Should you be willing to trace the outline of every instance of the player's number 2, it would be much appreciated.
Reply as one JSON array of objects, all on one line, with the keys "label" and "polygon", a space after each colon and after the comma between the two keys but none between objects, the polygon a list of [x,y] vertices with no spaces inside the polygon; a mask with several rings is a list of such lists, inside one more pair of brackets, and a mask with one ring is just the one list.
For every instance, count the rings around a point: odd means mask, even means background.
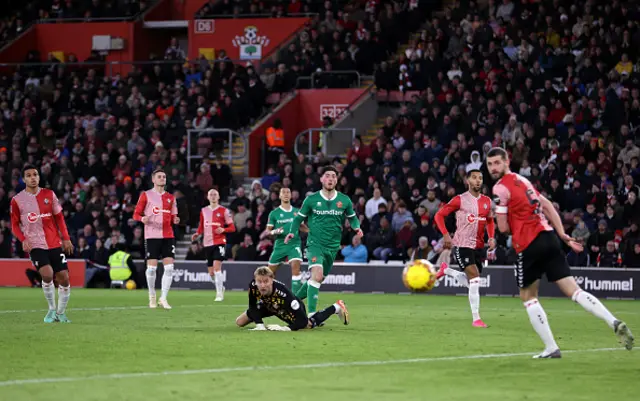
[{"label": "player's number 2", "polygon": [[172,250],[171,252],[174,256],[176,252],[176,248],[175,245],[172,245]]},{"label": "player's number 2", "polygon": [[61,263],[64,264],[68,263],[67,262],[66,255],[63,253],[60,254],[61,259]]}]

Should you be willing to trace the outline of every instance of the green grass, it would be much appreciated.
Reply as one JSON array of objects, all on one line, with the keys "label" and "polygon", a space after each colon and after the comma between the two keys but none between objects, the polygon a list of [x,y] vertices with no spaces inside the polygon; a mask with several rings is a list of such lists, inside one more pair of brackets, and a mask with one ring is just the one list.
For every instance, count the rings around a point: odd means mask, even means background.
[{"label": "green grass", "polygon": [[[320,305],[327,305],[342,296],[350,308],[353,324],[344,327],[335,316],[323,328],[293,333],[275,332],[252,332],[236,328],[233,319],[245,310],[246,294],[228,292],[224,304],[214,303],[212,291],[173,291],[169,296],[173,311],[145,309],[147,299],[145,291],[105,290],[73,290],[68,315],[73,324],[43,324],[45,302],[40,289],[0,289],[0,400],[154,400],[254,400],[435,400],[460,401],[556,400],[569,401],[614,399],[619,401],[636,400],[640,391],[640,353],[621,350],[566,353],[562,360],[532,360],[529,355],[505,356],[477,359],[434,359],[447,357],[539,352],[542,346],[517,298],[482,298],[481,312],[490,329],[472,329],[466,297],[321,294]],[[567,299],[546,299],[542,300],[561,349],[583,351],[605,348],[620,348],[610,328]],[[607,301],[611,310],[640,333],[640,303],[632,301]],[[46,383],[17,383],[6,385],[7,381],[42,378],[73,378],[78,380]],[[86,377],[98,375],[187,371],[191,373],[126,377]],[[348,364],[360,361],[397,361],[384,364]],[[293,366],[324,363],[343,364],[323,367]],[[73,308],[107,308],[123,307],[123,309],[85,310]],[[192,372],[207,369],[221,369],[216,372]],[[231,368],[265,367],[269,370]],[[403,361],[416,358],[428,358],[422,361]]]}]

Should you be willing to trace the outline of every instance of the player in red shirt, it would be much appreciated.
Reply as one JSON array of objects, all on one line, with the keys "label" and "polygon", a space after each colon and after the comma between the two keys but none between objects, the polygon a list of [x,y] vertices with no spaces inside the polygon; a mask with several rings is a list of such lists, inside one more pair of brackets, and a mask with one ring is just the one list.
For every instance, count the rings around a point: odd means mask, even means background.
[{"label": "player in red shirt", "polygon": [[[495,236],[495,227],[491,210],[491,199],[480,193],[483,183],[483,176],[481,170],[469,170],[467,174],[468,191],[455,197],[435,214],[435,221],[444,238],[444,245],[445,249],[451,249],[453,244],[453,255],[462,272],[451,269],[447,264],[443,263],[437,275],[438,280],[445,275],[452,276],[461,284],[469,288],[469,298],[472,314],[472,326],[486,328],[487,326],[479,316],[480,294],[480,275],[485,257],[484,242],[485,228],[488,234],[489,252],[493,252],[496,246]],[[445,218],[454,211],[456,215],[456,230],[453,240],[448,232],[445,222]]]},{"label": "player in red shirt", "polygon": [[573,277],[558,237],[576,252],[582,252],[582,246],[565,233],[561,219],[552,203],[538,192],[528,179],[510,171],[507,152],[501,148],[492,148],[487,155],[487,167],[493,179],[498,180],[493,189],[498,228],[503,233],[511,232],[513,245],[517,253],[516,278],[520,291],[520,295],[529,316],[531,323],[545,345],[545,350],[534,358],[560,358],[561,354],[549,326],[546,314],[538,299],[539,282],[544,274],[550,282],[555,282],[563,293],[595,316],[604,320],[614,331],[619,340],[629,350],[633,349],[634,337],[625,323],[615,318],[611,313],[596,297],[580,288]]},{"label": "player in red shirt", "polygon": [[224,281],[222,271],[222,264],[226,257],[226,234],[231,233],[236,231],[230,211],[224,207],[219,205],[220,196],[217,190],[211,189],[206,196],[211,204],[201,209],[199,225],[197,231],[192,237],[192,241],[196,241],[198,237],[203,236],[203,241],[209,274],[216,287],[216,296],[215,301],[219,302],[224,300]]},{"label": "player in red shirt", "polygon": [[[149,308],[156,308],[158,304],[165,309],[172,309],[166,300],[173,280],[175,249],[175,241],[173,229],[173,224],[178,224],[179,220],[175,197],[164,190],[166,183],[166,175],[163,169],[158,168],[153,171],[151,176],[154,188],[141,193],[134,212],[134,220],[142,222],[144,226],[145,243],[147,264],[146,275],[149,293]],[[164,271],[161,283],[161,299],[156,304],[156,271],[159,258],[163,261]]]},{"label": "player in red shirt", "polygon": [[[10,209],[12,233],[22,244],[23,250],[29,254],[32,262],[42,277],[42,288],[48,304],[48,312],[44,319],[45,323],[61,322],[70,323],[65,313],[70,294],[70,286],[67,262],[65,254],[72,255],[73,247],[64,219],[61,206],[55,193],[49,189],[39,187],[40,178],[38,170],[32,165],[25,165],[22,171],[23,178],[26,185],[26,189],[17,194],[11,201]],[[54,275],[58,283],[58,304],[56,309]]]}]

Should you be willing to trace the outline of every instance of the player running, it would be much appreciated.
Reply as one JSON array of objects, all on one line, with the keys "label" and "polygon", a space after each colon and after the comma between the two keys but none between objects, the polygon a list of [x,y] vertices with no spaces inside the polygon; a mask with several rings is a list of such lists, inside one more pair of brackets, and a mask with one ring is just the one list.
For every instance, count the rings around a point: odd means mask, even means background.
[{"label": "player running", "polygon": [[[166,183],[166,174],[162,168],[156,168],[151,175],[153,185],[153,189],[142,192],[140,196],[134,212],[134,220],[142,222],[144,226],[144,231],[147,265],[146,273],[149,295],[149,308],[156,308],[158,304],[165,309],[172,309],[166,300],[173,280],[175,249],[175,241],[173,229],[173,224],[178,224],[179,220],[175,197],[164,190]],[[156,271],[159,258],[163,261],[164,271],[161,283],[161,298],[157,304],[155,287],[156,279]]]},{"label": "player running", "polygon": [[[277,331],[293,331],[317,327],[334,314],[338,315],[345,325],[349,325],[349,313],[343,301],[339,300],[331,306],[309,317],[306,313],[304,303],[298,298],[282,283],[274,279],[274,274],[268,267],[264,266],[256,269],[253,280],[250,284],[248,293],[249,297],[249,308],[236,319],[236,324],[240,327],[244,327],[253,321],[257,326],[250,331],[262,331],[266,330]],[[286,326],[274,325],[264,325],[263,319],[274,315],[289,325]]]},{"label": "player running", "polygon": [[[439,279],[445,275],[453,277],[461,284],[469,289],[468,295],[472,313],[472,323],[473,327],[487,328],[486,324],[481,320],[479,312],[480,300],[480,275],[485,257],[484,246],[484,240],[485,226],[489,237],[489,252],[493,252],[496,246],[495,233],[495,227],[491,210],[491,199],[480,193],[483,182],[483,176],[481,170],[471,170],[467,173],[468,191],[455,197],[435,214],[435,221],[444,238],[444,247],[449,249],[453,246],[453,255],[462,272],[454,270],[443,263],[436,277]],[[456,212],[457,227],[453,240],[447,230],[444,219],[452,212]]]},{"label": "player running", "polygon": [[[547,316],[538,299],[538,288],[541,277],[545,274],[550,282],[555,282],[562,292],[597,317],[604,320],[614,331],[619,340],[629,350],[633,349],[634,337],[625,323],[617,319],[611,313],[596,297],[580,288],[572,275],[558,237],[576,252],[582,252],[582,246],[565,233],[562,222],[552,203],[538,192],[526,178],[510,171],[507,153],[503,148],[492,148],[487,155],[487,165],[492,178],[498,181],[493,189],[495,198],[498,229],[504,233],[511,231],[513,245],[517,253],[516,278],[520,291],[520,296],[528,313],[531,324],[545,344],[545,350],[533,358],[561,358],[561,352],[554,338],[547,320]],[[556,229],[557,237],[551,230]]]},{"label": "player running", "polygon": [[[301,288],[301,281],[302,245],[299,235],[285,244],[284,240],[286,235],[289,231],[294,218],[298,214],[298,209],[293,207],[290,203],[291,197],[291,190],[285,187],[281,187],[279,195],[282,204],[269,214],[268,222],[266,228],[270,235],[275,237],[274,249],[269,259],[269,267],[275,274],[281,263],[287,262],[291,265],[292,280],[291,289],[294,294]],[[308,232],[308,228],[302,223],[299,230],[303,232]]]},{"label": "player running", "polygon": [[320,287],[322,282],[332,269],[335,258],[340,249],[340,245],[345,217],[349,219],[351,226],[356,232],[357,236],[362,237],[363,233],[350,198],[346,195],[337,191],[335,187],[337,183],[337,170],[332,166],[327,166],[322,169],[321,181],[322,185],[321,190],[312,194],[305,199],[300,211],[295,216],[284,242],[286,244],[297,236],[301,223],[306,219],[309,230],[306,253],[311,274],[311,278],[301,287],[296,296],[303,299],[305,293],[308,300],[308,309],[310,316],[316,313]]},{"label": "player running", "polygon": [[[10,209],[12,233],[22,244],[23,250],[30,255],[30,259],[42,277],[42,288],[48,304],[48,311],[44,319],[45,323],[61,322],[70,323],[65,313],[70,294],[70,285],[66,255],[73,255],[73,246],[63,217],[62,208],[56,195],[52,190],[39,187],[40,179],[39,173],[35,166],[27,164],[22,168],[22,175],[26,188],[11,199]],[[56,309],[54,274],[58,285],[58,303]]]},{"label": "player running", "polygon": [[199,225],[197,231],[192,237],[192,241],[196,241],[199,236],[203,235],[203,244],[207,261],[208,272],[212,280],[215,284],[216,292],[215,302],[219,302],[224,300],[224,285],[222,271],[222,264],[226,257],[226,234],[231,233],[236,231],[230,211],[219,204],[220,195],[217,190],[212,189],[208,191],[207,198],[211,204],[201,209]]}]

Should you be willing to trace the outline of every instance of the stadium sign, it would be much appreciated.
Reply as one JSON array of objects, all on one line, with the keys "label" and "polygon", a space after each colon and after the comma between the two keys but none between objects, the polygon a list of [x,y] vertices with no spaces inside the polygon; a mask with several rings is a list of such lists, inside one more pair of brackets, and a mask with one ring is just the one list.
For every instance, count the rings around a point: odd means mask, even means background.
[{"label": "stadium sign", "polygon": [[197,34],[214,33],[215,31],[215,20],[195,20],[194,23],[194,33]]}]

